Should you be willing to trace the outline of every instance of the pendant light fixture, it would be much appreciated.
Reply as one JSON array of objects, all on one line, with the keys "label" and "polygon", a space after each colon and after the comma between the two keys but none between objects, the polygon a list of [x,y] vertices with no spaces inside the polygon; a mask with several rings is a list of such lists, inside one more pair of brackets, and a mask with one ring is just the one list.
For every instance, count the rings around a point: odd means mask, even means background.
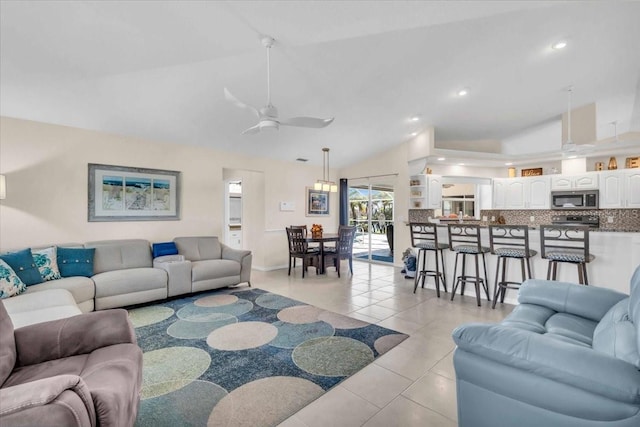
[{"label": "pendant light fixture", "polygon": [[575,144],[571,138],[571,100],[572,96],[573,86],[571,86],[567,89],[568,95],[567,121],[567,139],[562,146],[562,150],[566,152],[574,152],[578,149]]},{"label": "pendant light fixture", "polygon": [[322,149],[323,153],[323,180],[317,180],[314,186],[314,190],[318,191],[322,191],[336,193],[337,191],[337,186],[335,182],[329,180],[329,151],[330,149],[326,147]]}]

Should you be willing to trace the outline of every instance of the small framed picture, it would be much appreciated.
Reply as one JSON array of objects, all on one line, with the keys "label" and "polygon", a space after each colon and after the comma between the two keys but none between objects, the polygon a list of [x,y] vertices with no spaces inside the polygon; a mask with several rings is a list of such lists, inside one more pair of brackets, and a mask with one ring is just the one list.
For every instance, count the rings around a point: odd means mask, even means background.
[{"label": "small framed picture", "polygon": [[521,171],[521,175],[522,177],[535,176],[539,176],[543,175],[543,168],[531,168],[529,169],[522,169]]},{"label": "small framed picture", "polygon": [[330,199],[329,192],[324,191],[316,190],[312,187],[307,187],[306,190],[306,216],[328,216],[330,211],[329,204]]}]

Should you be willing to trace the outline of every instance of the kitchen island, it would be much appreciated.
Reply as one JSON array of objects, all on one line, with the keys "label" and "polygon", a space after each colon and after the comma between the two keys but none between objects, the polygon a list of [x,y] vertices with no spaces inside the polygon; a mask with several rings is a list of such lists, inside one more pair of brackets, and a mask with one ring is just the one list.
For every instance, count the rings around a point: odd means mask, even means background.
[{"label": "kitchen island", "polygon": [[[590,285],[603,287],[616,290],[628,294],[631,275],[640,262],[640,232],[623,232],[594,229],[590,234],[590,253],[596,257],[592,262],[587,264],[587,268]],[[530,227],[529,237],[530,248],[536,251],[537,255],[531,258],[532,274],[535,279],[546,279],[548,261],[540,256],[541,248],[539,227]],[[578,283],[577,267],[563,262],[558,268],[558,280]],[[444,250],[448,289],[451,291],[455,258],[455,253],[449,250]],[[497,257],[487,252],[486,257],[490,291],[493,295]],[[520,265],[516,259],[508,263],[507,280],[520,281],[521,277]],[[447,224],[438,224],[438,238],[440,242],[448,242]],[[483,246],[489,247],[489,238],[488,225],[480,223],[481,227],[481,239]],[[509,290],[506,295],[505,302],[512,303],[517,303],[517,291]],[[465,295],[475,298],[473,286],[466,286]],[[427,260],[427,268],[433,268],[433,255],[429,254]],[[433,278],[424,286],[434,289]],[[474,267],[468,264],[467,271],[471,272]]]}]

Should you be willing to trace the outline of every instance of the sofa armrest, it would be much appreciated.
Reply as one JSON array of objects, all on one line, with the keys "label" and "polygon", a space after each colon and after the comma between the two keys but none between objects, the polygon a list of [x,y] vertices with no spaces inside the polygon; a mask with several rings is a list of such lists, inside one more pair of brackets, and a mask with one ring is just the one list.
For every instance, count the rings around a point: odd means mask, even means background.
[{"label": "sofa armrest", "polygon": [[607,312],[610,308],[621,300],[629,296],[610,289],[600,287],[580,285],[571,283],[533,279],[529,279],[522,284],[519,291],[518,300],[520,304],[533,304],[549,308],[557,312],[572,314],[598,322]]},{"label": "sofa armrest", "polygon": [[152,265],[167,272],[168,278],[168,297],[171,297],[192,292],[192,278],[191,261],[185,259],[183,255],[168,255],[155,258]]},{"label": "sofa armrest", "polygon": [[86,313],[63,319],[26,326],[15,330],[14,334],[16,343],[17,366],[25,366],[76,355],[89,353],[99,348],[122,343],[136,343],[135,333],[129,320],[127,311],[123,309],[114,309],[97,312]]},{"label": "sofa armrest", "polygon": [[233,260],[242,263],[243,258],[251,254],[251,251],[247,250],[241,250],[232,248],[226,245],[221,243],[222,250],[221,259]]},{"label": "sofa armrest", "polygon": [[222,259],[234,260],[240,263],[241,265],[240,282],[246,282],[250,284],[250,280],[252,259],[252,255],[251,251],[247,250],[240,250],[231,248],[227,245],[221,244],[222,250]]},{"label": "sofa armrest", "polygon": [[453,330],[453,339],[460,349],[494,361],[500,364],[519,369],[617,401],[636,405],[640,404],[640,373],[635,366],[623,361],[585,347],[561,341],[531,332],[494,324],[465,324]]},{"label": "sofa armrest", "polygon": [[[29,419],[29,411],[49,404],[57,400],[64,400],[63,404],[73,413],[79,424],[83,420],[88,419],[91,426],[96,426],[96,419],[94,405],[90,392],[81,377],[74,375],[59,375],[0,389],[0,425],[4,425],[2,418],[7,418],[14,414],[26,425],[46,425],[46,421],[42,419]],[[74,395],[64,396],[65,392],[70,392]],[[50,419],[48,423],[56,423]],[[8,421],[8,425],[12,423]]]}]

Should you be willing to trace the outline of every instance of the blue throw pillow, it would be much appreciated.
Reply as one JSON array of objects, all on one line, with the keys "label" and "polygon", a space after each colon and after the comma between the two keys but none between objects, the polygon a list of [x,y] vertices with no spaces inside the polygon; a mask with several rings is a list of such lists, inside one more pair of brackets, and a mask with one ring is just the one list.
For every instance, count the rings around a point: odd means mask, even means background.
[{"label": "blue throw pillow", "polygon": [[32,249],[28,248],[17,252],[9,253],[0,255],[0,259],[4,260],[15,272],[21,280],[26,286],[42,283],[43,279],[34,261],[31,250]]},{"label": "blue throw pillow", "polygon": [[71,248],[57,247],[57,261],[61,276],[63,277],[80,276],[89,277],[93,276],[93,267],[95,248]]},{"label": "blue throw pillow", "polygon": [[152,245],[153,259],[161,256],[179,254],[175,242],[165,242],[163,243],[155,243]]}]

